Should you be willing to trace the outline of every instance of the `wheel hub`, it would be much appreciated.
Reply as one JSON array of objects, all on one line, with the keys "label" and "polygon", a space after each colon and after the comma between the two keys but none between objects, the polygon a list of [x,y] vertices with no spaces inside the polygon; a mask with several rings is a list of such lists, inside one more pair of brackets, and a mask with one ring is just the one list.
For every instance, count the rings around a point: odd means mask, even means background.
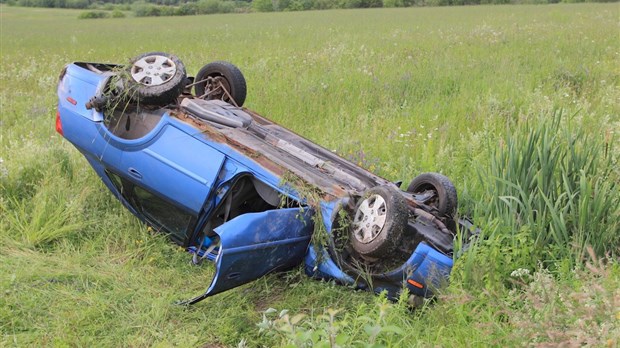
[{"label": "wheel hub", "polygon": [[217,99],[227,101],[229,101],[228,95],[230,90],[230,86],[225,78],[221,76],[215,76],[208,78],[205,90],[206,90],[205,94],[207,95],[207,99],[212,100]]},{"label": "wheel hub", "polygon": [[140,59],[133,63],[130,73],[133,79],[139,83],[148,86],[156,86],[161,85],[171,80],[174,76],[176,72],[176,65],[170,58],[159,55],[155,55],[151,56],[147,56]]},{"label": "wheel hub", "polygon": [[379,194],[373,194],[362,201],[356,212],[353,223],[353,235],[359,242],[367,244],[373,241],[379,234],[383,228],[386,222],[386,216],[387,206],[385,200]]}]

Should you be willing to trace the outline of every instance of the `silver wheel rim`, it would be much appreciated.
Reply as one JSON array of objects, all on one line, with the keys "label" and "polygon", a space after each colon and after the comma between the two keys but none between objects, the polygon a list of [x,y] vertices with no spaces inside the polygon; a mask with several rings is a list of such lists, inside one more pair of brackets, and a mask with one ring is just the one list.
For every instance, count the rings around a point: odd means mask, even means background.
[{"label": "silver wheel rim", "polygon": [[372,242],[380,233],[386,222],[387,205],[383,197],[377,194],[373,194],[362,201],[356,212],[353,223],[353,236],[358,241],[365,244]]},{"label": "silver wheel rim", "polygon": [[141,58],[132,64],[131,71],[131,75],[134,80],[139,83],[148,86],[156,86],[161,85],[171,80],[174,76],[176,72],[176,65],[170,58],[159,55],[152,55]]}]

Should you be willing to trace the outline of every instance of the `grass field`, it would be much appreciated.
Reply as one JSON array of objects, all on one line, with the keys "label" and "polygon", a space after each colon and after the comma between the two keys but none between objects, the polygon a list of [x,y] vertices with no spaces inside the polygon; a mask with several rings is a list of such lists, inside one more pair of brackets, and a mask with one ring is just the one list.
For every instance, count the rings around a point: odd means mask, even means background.
[{"label": "grass field", "polygon": [[[79,11],[0,7],[0,346],[205,346],[451,346],[583,345],[617,347],[620,343],[620,178],[618,143],[620,131],[620,65],[619,4],[601,4],[385,9],[179,17],[78,20]],[[228,60],[240,67],[249,83],[247,106],[391,180],[409,180],[423,171],[439,171],[451,177],[459,190],[460,212],[473,217],[483,230],[483,239],[457,260],[452,281],[437,302],[411,312],[404,301],[392,304],[372,294],[306,278],[300,270],[272,275],[184,309],[172,303],[205,291],[214,269],[189,266],[189,255],[151,232],[121,207],[111,196],[79,153],[54,132],[57,76],[65,64],[72,61],[123,62],[146,51],[164,51],[178,55],[192,74],[209,61]]]}]

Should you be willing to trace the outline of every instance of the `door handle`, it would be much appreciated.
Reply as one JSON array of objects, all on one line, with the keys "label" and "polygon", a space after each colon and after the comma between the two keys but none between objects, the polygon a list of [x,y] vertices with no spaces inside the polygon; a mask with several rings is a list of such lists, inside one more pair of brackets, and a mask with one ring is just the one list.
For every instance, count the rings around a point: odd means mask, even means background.
[{"label": "door handle", "polygon": [[133,177],[140,180],[142,179],[142,175],[139,171],[134,168],[130,167],[128,170],[128,173]]}]

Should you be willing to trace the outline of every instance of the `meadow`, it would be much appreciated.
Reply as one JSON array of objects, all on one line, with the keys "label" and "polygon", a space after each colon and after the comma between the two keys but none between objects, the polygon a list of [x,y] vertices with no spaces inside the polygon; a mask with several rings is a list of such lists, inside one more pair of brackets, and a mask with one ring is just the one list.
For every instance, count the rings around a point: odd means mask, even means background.
[{"label": "meadow", "polygon": [[[317,346],[404,347],[451,346],[584,345],[616,347],[620,344],[620,143],[620,66],[619,3],[310,11],[151,18],[76,19],[81,11],[0,7],[0,346],[79,346],[134,347]],[[54,132],[57,78],[63,66],[72,61],[121,62],[149,50],[178,54],[192,75],[211,60],[227,60],[241,68],[249,84],[246,106],[393,181],[408,181],[421,172],[436,171],[451,177],[459,192],[460,214],[472,217],[482,230],[481,237],[457,258],[450,284],[435,301],[412,311],[404,298],[394,304],[377,295],[307,278],[300,269],[268,276],[185,309],[173,303],[205,291],[214,269],[189,265],[190,255],[145,227],[114,200],[78,151]]]}]

